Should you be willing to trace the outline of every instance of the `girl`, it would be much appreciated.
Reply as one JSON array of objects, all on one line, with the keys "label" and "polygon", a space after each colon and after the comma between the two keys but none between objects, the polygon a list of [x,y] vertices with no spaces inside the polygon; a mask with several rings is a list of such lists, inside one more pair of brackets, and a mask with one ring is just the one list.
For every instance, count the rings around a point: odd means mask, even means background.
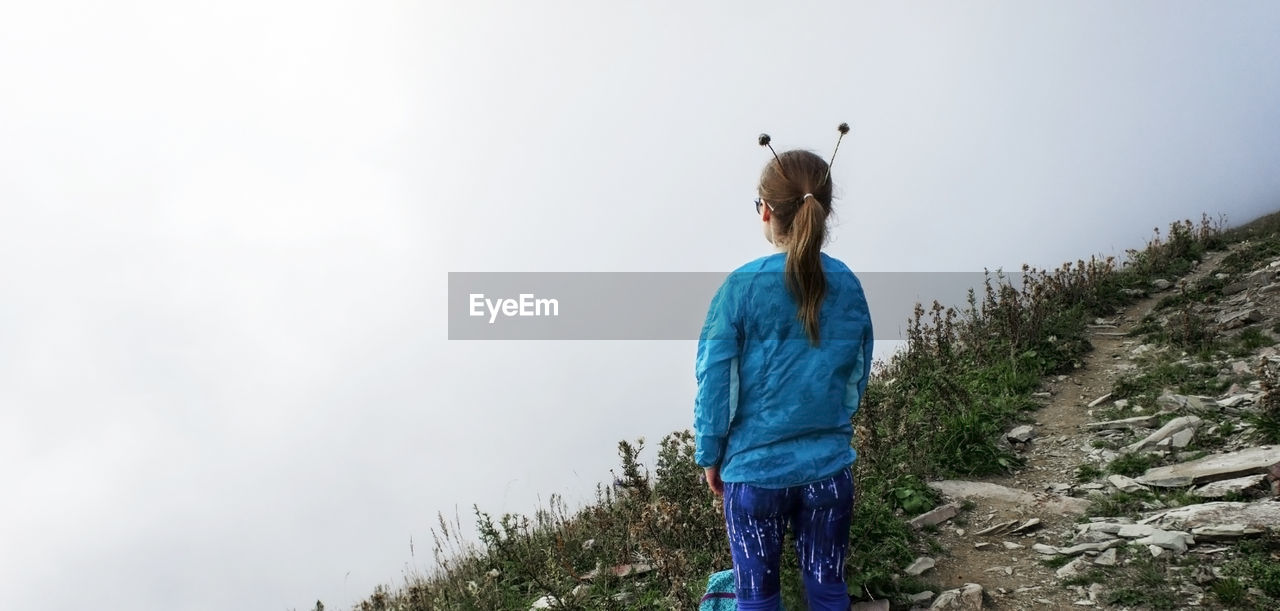
[{"label": "girl", "polygon": [[[779,565],[785,528],[792,529],[810,610],[847,610],[851,602],[843,576],[854,497],[851,467],[857,456],[852,446],[852,418],[865,391],[870,370],[873,338],[869,312],[860,282],[844,263],[822,252],[831,206],[830,165],[812,152],[796,150],[774,155],[761,174],[756,203],[765,237],[778,251],[750,262],[729,275],[712,300],[698,346],[696,362],[698,389],[695,405],[696,463],[705,468],[708,487],[723,499],[739,610],[780,609]],[[768,135],[761,135],[760,145],[768,145]],[[849,129],[842,123],[841,136]]]}]

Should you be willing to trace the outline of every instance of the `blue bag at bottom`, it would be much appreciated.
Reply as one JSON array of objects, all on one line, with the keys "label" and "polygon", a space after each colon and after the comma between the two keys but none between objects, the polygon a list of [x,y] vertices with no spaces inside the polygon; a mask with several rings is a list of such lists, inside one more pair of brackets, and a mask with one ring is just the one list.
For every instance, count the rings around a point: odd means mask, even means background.
[{"label": "blue bag at bottom", "polygon": [[714,573],[709,577],[706,590],[706,594],[702,597],[698,611],[737,611],[734,575],[733,570],[726,570]]}]

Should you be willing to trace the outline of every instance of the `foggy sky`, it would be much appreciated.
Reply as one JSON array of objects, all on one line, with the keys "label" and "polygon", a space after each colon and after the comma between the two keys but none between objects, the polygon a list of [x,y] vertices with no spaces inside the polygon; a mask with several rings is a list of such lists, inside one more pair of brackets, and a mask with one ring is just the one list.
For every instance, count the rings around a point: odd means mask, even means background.
[{"label": "foggy sky", "polygon": [[1204,213],[1238,223],[1278,208],[1280,192],[1280,6],[1270,2],[877,3],[653,2],[121,2],[10,3],[0,8],[0,478],[8,499],[0,510],[0,608],[310,609],[317,598],[338,609],[430,565],[430,531],[440,510],[469,526],[472,503],[489,512],[529,511],[554,492],[583,503],[616,463],[616,441],[645,435],[651,442],[691,423],[694,342],[448,342],[445,275],[451,271],[727,271],[768,251],[750,201],[768,152],[754,143],[766,131],[776,147],[830,153],[840,121],[853,126],[833,165],[837,217],[828,251],[859,271],[971,271],[1058,263],[1140,247],[1156,227]]}]

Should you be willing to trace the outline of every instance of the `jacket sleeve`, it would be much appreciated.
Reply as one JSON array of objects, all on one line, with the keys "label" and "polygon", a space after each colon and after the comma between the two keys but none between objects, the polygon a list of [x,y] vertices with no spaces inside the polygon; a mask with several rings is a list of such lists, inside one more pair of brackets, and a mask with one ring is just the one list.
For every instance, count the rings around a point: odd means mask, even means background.
[{"label": "jacket sleeve", "polygon": [[730,423],[737,406],[739,386],[738,381],[738,361],[742,336],[739,312],[741,304],[733,287],[732,273],[713,298],[699,340],[695,365],[697,388],[694,408],[695,462],[704,468],[718,466],[722,461]]},{"label": "jacket sleeve", "polygon": [[869,311],[866,304],[865,297],[863,297],[860,306],[866,317],[866,322],[862,337],[859,362],[855,366],[846,385],[845,402],[846,408],[850,410],[850,415],[855,414],[859,408],[861,400],[865,393],[871,372],[872,359],[874,344],[874,334]]}]

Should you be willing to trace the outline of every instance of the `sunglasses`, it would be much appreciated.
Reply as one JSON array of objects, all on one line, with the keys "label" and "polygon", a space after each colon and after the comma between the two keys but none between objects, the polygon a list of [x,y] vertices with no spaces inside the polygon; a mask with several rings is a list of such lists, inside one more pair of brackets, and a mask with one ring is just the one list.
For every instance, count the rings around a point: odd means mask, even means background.
[{"label": "sunglasses", "polygon": [[762,205],[767,205],[772,212],[774,209],[774,207],[766,202],[757,197],[754,201],[756,212],[758,214],[760,214],[762,209]]}]

